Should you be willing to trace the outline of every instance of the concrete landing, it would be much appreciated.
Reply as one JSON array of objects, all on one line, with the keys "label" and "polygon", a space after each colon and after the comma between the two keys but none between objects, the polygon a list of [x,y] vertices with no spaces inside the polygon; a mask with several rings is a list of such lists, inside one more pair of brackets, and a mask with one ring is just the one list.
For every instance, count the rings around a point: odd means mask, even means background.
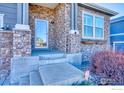
[{"label": "concrete landing", "polygon": [[40,66],[39,69],[40,75],[42,79],[44,85],[69,85],[76,84],[81,82],[83,77],[83,72],[80,71],[80,70],[68,63],[59,63],[57,64],[53,64]]}]

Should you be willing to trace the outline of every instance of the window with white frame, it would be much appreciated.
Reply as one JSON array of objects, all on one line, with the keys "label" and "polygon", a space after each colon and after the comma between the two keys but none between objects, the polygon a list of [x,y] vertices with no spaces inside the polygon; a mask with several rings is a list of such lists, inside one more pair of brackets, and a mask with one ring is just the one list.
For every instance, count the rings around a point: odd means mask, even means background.
[{"label": "window with white frame", "polygon": [[0,28],[4,27],[3,26],[3,20],[4,14],[0,14]]},{"label": "window with white frame", "polygon": [[89,37],[93,37],[93,16],[92,15],[84,14],[84,36]]},{"label": "window with white frame", "polygon": [[84,21],[83,24],[84,22],[83,34],[83,38],[90,39],[104,39],[104,17],[99,16],[90,14],[88,13],[84,13],[83,16]]}]

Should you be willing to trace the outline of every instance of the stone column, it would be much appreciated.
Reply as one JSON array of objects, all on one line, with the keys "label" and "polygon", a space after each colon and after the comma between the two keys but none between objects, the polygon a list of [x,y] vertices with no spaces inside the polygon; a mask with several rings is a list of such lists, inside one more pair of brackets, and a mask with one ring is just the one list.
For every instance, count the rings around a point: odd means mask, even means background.
[{"label": "stone column", "polygon": [[68,48],[67,52],[70,53],[76,53],[80,52],[80,35],[78,34],[69,34],[68,37]]},{"label": "stone column", "polygon": [[71,14],[70,12],[71,16],[70,15],[71,19],[71,30],[74,30],[74,25],[75,24],[74,20],[75,22],[74,17],[74,10],[75,6],[74,8],[75,4],[73,2],[71,5]]},{"label": "stone column", "polygon": [[76,34],[74,33],[79,34],[79,32],[77,28],[77,19],[78,15],[77,17],[78,11],[78,4],[76,3],[72,3],[71,6],[71,17],[70,15],[71,19],[71,22],[70,20],[71,24],[71,28],[70,33],[72,34]]},{"label": "stone column", "polygon": [[12,53],[13,55],[12,50],[12,46],[13,38],[12,40],[13,36],[12,31],[8,31],[2,30],[4,31],[0,31],[0,85],[9,73],[10,69],[10,63],[11,65],[10,61],[12,57]]},{"label": "stone column", "polygon": [[75,26],[74,24],[75,28],[74,26],[75,30],[77,30],[77,21],[78,15],[77,17],[78,13],[78,4],[76,3],[73,5],[75,6],[74,11],[75,11],[74,14],[74,18],[75,22],[74,20]]},{"label": "stone column", "polygon": [[[20,29],[16,28],[14,29],[13,30],[13,56],[30,56],[31,54],[31,30],[27,29]],[[25,25],[20,25],[20,27],[18,28],[25,28]]]},{"label": "stone column", "polygon": [[[71,11],[71,24],[75,24],[73,25],[71,25],[71,29],[68,35],[67,40],[67,46],[68,44],[67,51],[69,53],[75,53],[80,52],[80,40],[81,40],[79,32],[77,28],[77,15],[78,5],[76,4],[72,4],[71,9],[72,10],[74,11]],[[73,21],[72,22],[72,20],[73,20]],[[75,23],[72,23],[73,22]],[[75,27],[72,27],[73,26]]]}]

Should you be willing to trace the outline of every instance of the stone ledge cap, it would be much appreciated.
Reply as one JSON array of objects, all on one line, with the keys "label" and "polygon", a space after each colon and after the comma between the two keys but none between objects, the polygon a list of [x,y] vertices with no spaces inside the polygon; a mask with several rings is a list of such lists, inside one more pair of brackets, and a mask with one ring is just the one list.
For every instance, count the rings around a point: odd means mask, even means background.
[{"label": "stone ledge cap", "polygon": [[73,30],[69,31],[69,34],[79,34],[79,31],[77,30]]},{"label": "stone ledge cap", "polygon": [[8,33],[12,33],[12,30],[0,30],[0,33],[5,33],[3,32]]},{"label": "stone ledge cap", "polygon": [[28,25],[21,24],[17,24],[16,24],[14,29],[13,27],[14,32],[15,30],[24,31],[31,31],[30,28],[30,26]]}]

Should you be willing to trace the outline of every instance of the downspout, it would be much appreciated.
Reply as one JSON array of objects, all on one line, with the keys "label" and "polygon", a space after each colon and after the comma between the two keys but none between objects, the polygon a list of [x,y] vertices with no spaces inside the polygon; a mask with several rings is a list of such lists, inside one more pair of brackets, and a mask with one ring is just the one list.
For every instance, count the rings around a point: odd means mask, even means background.
[{"label": "downspout", "polygon": [[75,6],[73,2],[71,5],[71,31],[74,30],[74,6]]},{"label": "downspout", "polygon": [[79,34],[77,27],[77,18],[78,8],[78,4],[76,3],[72,3],[71,6],[71,29],[70,34]]},{"label": "downspout", "polygon": [[[75,7],[74,3],[71,3],[70,12],[70,29],[69,34],[73,34],[74,30],[74,5]],[[70,41],[70,37],[69,39],[67,35],[66,37],[66,43],[67,49],[66,47],[66,52],[70,52],[70,47],[69,43]]]},{"label": "downspout", "polygon": [[74,21],[75,19],[74,23],[75,25],[74,29],[77,31],[77,19],[78,7],[76,2],[75,4],[75,6],[74,11],[75,9],[74,16]]}]

